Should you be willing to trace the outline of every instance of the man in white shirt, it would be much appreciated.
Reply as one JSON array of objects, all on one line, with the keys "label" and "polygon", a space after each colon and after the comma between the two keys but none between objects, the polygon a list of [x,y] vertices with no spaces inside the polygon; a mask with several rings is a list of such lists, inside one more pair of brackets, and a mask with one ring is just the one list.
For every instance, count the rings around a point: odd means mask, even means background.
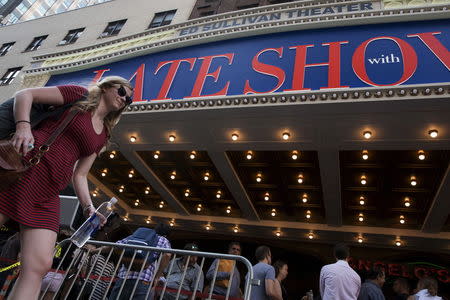
[{"label": "man in white shirt", "polygon": [[323,266],[320,273],[320,292],[323,300],[357,300],[361,286],[361,281],[360,277],[349,265],[347,261],[350,255],[348,246],[344,244],[337,244],[334,248],[334,255],[337,261],[336,263]]}]

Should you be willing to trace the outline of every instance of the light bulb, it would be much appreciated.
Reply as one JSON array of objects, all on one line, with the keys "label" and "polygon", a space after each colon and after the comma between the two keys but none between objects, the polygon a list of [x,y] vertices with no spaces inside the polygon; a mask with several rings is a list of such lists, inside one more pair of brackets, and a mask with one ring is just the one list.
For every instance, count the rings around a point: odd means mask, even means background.
[{"label": "light bulb", "polygon": [[203,179],[206,181],[208,181],[210,178],[210,173],[209,172],[205,172],[204,175]]},{"label": "light bulb", "polygon": [[239,135],[237,133],[233,133],[231,136],[231,138],[233,141],[237,141],[239,139]]},{"label": "light bulb", "polygon": [[302,196],[302,201],[303,203],[307,203],[308,201],[308,196],[305,192]]},{"label": "light bulb", "polygon": [[155,151],[153,157],[155,158],[153,159],[158,159],[160,154],[160,151]]},{"label": "light bulb", "polygon": [[291,154],[291,157],[293,160],[297,160],[298,158],[299,153],[298,152],[297,150],[293,150]]},{"label": "light bulb", "polygon": [[367,150],[363,150],[362,153],[362,158],[363,160],[367,160],[369,158],[368,151]]},{"label": "light bulb", "polygon": [[262,180],[262,174],[260,173],[258,173],[256,177],[256,182],[260,183]]},{"label": "light bulb", "polygon": [[97,192],[95,190],[92,194],[93,197],[97,197]]},{"label": "light bulb", "polygon": [[119,187],[119,192],[122,193],[123,192],[125,187],[122,185]]},{"label": "light bulb", "polygon": [[278,231],[274,234],[278,237],[282,236],[281,235],[281,232],[279,231]]},{"label": "light bulb", "polygon": [[116,156],[116,151],[112,151],[109,156],[111,158],[109,159],[114,159]]},{"label": "light bulb", "polygon": [[418,159],[421,160],[425,160],[426,156],[425,157],[425,152],[423,150],[419,150],[418,153]]},{"label": "light bulb", "polygon": [[175,224],[175,221],[173,220],[172,219],[169,223],[169,224],[172,228]]},{"label": "light bulb", "polygon": [[193,160],[195,159],[197,154],[196,151],[191,151],[190,155],[189,156],[190,159]]},{"label": "light bulb", "polygon": [[221,198],[222,194],[222,193],[219,189],[216,194],[216,198],[219,199]]},{"label": "light bulb", "polygon": [[200,204],[198,204],[196,210],[197,208],[197,210],[199,213],[202,209],[202,205]]},{"label": "light bulb", "polygon": [[361,175],[360,180],[360,181],[362,185],[366,185],[367,183],[367,177],[365,175]]},{"label": "light bulb", "polygon": [[398,221],[402,224],[405,224],[406,221],[404,216],[402,215],[400,215],[400,220]]},{"label": "light bulb", "polygon": [[164,201],[161,201],[159,204],[159,208],[162,209],[164,206]]},{"label": "light bulb", "polygon": [[297,178],[297,182],[300,184],[302,184],[304,180],[304,177],[303,173],[299,173],[299,174]]},{"label": "light bulb", "polygon": [[403,244],[402,243],[400,240],[397,240],[395,243],[396,246],[399,247]]},{"label": "light bulb", "polygon": [[276,216],[276,209],[272,209],[271,212],[271,216],[274,217]]},{"label": "light bulb", "polygon": [[105,169],[102,170],[101,175],[103,177],[105,177],[107,175],[108,171],[109,170],[105,168]]},{"label": "light bulb", "polygon": [[147,219],[146,222],[148,224],[150,224],[151,220]]},{"label": "light bulb", "polygon": [[233,232],[235,233],[238,233],[239,231],[239,227],[237,225],[233,228]]},{"label": "light bulb", "polygon": [[134,175],[134,170],[130,170],[128,176],[130,178],[132,178]]},{"label": "light bulb", "polygon": [[226,213],[229,214],[231,213],[231,206],[228,206],[226,209]]},{"label": "light bulb", "polygon": [[184,195],[185,197],[189,197],[190,195],[190,189],[186,189],[184,193]]},{"label": "light bulb", "polygon": [[365,197],[364,196],[360,196],[359,201],[360,205],[365,205]]},{"label": "light bulb", "polygon": [[438,135],[438,130],[434,129],[431,130],[430,129],[428,133],[431,138],[436,138]]},{"label": "light bulb", "polygon": [[176,136],[174,135],[169,135],[169,140],[170,142],[174,142],[176,140]]},{"label": "light bulb", "polygon": [[364,131],[363,135],[365,139],[369,139],[373,136],[372,135],[371,131]]},{"label": "light bulb", "polygon": [[362,243],[363,242],[363,238],[362,237],[358,237],[357,241],[359,242],[357,243]]},{"label": "light bulb", "polygon": [[175,170],[173,171],[172,172],[170,176],[170,179],[173,180],[176,178],[176,171]]},{"label": "light bulb", "polygon": [[134,136],[130,136],[130,142],[135,143],[137,140],[138,139]]},{"label": "light bulb", "polygon": [[364,221],[364,217],[363,213],[360,213],[358,216],[358,220],[359,222],[363,222]]},{"label": "light bulb", "polygon": [[288,132],[284,132],[282,135],[283,140],[288,140],[290,138],[290,134]]},{"label": "light bulb", "polygon": [[405,197],[404,200],[404,206],[406,207],[410,207],[411,206],[411,202],[409,197]]},{"label": "light bulb", "polygon": [[309,219],[311,218],[311,211],[309,210],[307,210],[306,214],[306,218]]},{"label": "light bulb", "polygon": [[314,238],[314,234],[313,233],[309,233],[308,236],[309,239],[313,239]]},{"label": "light bulb", "polygon": [[251,151],[247,151],[247,152],[246,156],[247,160],[251,160],[253,157],[253,152]]},{"label": "light bulb", "polygon": [[411,186],[416,186],[417,184],[417,180],[415,176],[414,175],[410,177],[410,182]]},{"label": "light bulb", "polygon": [[125,222],[129,220],[128,216],[124,216],[123,219]]},{"label": "light bulb", "polygon": [[208,225],[205,225],[205,228],[208,232],[211,228],[211,225],[210,224],[206,224]]},{"label": "light bulb", "polygon": [[269,192],[266,192],[264,195],[264,199],[265,201],[269,201],[270,200],[270,196]]},{"label": "light bulb", "polygon": [[150,187],[146,187],[145,192],[145,194],[149,194],[150,192]]}]

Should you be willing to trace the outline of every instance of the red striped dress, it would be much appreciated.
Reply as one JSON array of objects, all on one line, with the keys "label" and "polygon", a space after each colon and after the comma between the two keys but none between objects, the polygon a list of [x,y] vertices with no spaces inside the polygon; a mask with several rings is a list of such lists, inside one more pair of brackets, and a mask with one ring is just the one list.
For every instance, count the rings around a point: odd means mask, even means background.
[{"label": "red striped dress", "polygon": [[[98,153],[106,143],[107,135],[105,126],[100,134],[96,133],[93,126],[91,112],[79,112],[61,135],[54,142],[39,164],[28,169],[20,181],[5,191],[0,192],[0,213],[4,214],[20,224],[33,228],[42,228],[59,232],[60,207],[59,192],[67,186],[71,179],[75,162],[81,158],[89,156],[95,152]],[[35,141],[35,149],[25,156],[27,160],[32,157],[51,134],[59,123],[67,115],[68,109],[59,119],[51,118],[45,120],[32,130]],[[88,91],[84,88],[79,86],[66,85],[58,87],[64,99],[65,104],[76,101]]]}]

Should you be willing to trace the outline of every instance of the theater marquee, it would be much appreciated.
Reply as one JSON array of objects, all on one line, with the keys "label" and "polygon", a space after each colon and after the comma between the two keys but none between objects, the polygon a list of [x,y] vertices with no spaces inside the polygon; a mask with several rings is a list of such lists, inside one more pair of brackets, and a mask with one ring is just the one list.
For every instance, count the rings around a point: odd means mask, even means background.
[{"label": "theater marquee", "polygon": [[135,101],[177,99],[207,96],[219,96],[266,93],[278,93],[307,90],[348,89],[366,87],[377,87],[450,82],[450,20],[369,25],[354,27],[344,27],[282,33],[242,38],[177,49],[133,58],[90,69],[53,76],[47,85],[74,83],[88,84],[108,75],[120,75],[133,81],[135,86]]}]

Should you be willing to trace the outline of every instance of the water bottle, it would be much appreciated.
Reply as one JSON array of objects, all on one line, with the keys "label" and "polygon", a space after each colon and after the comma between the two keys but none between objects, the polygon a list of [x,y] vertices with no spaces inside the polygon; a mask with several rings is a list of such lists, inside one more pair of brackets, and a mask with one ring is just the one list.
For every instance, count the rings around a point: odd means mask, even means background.
[{"label": "water bottle", "polygon": [[84,245],[97,230],[100,225],[100,217],[96,214],[98,213],[104,216],[106,219],[112,214],[114,205],[117,203],[117,199],[113,197],[107,202],[102,203],[97,209],[96,212],[85,221],[71,237],[70,239],[76,246],[80,248],[84,246]]}]

